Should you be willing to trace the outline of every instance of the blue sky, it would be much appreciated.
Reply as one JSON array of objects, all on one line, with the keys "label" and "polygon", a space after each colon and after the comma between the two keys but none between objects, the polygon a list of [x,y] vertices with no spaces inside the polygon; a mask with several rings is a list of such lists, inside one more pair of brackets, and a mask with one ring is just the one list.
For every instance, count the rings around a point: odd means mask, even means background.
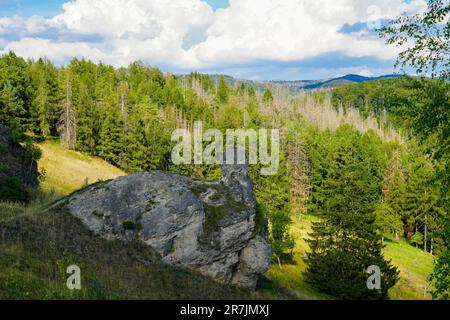
[{"label": "blue sky", "polygon": [[62,4],[67,1],[55,0],[42,0],[38,1],[28,0],[0,0],[1,7],[0,8],[0,16],[5,16],[20,15],[25,16],[40,15],[46,17],[51,17],[58,14],[63,12]]},{"label": "blue sky", "polygon": [[[10,16],[15,14],[25,16],[40,15],[48,18],[54,16],[63,12],[62,5],[68,0],[0,0],[0,16]],[[229,0],[205,0],[213,9],[226,8],[229,4]]]},{"label": "blue sky", "polygon": [[150,1],[116,0],[116,2],[105,0],[75,0],[63,9],[64,0],[0,0],[0,53],[12,50],[27,58],[35,58],[44,55],[58,64],[64,64],[74,57],[82,57],[119,66],[138,60],[161,67],[164,71],[179,72],[193,71],[223,73],[242,78],[261,80],[288,80],[329,78],[351,73],[375,76],[394,72],[393,64],[397,51],[385,45],[377,36],[373,29],[373,25],[382,24],[403,12],[416,13],[424,8],[425,0],[242,0],[162,0],[157,3]]}]

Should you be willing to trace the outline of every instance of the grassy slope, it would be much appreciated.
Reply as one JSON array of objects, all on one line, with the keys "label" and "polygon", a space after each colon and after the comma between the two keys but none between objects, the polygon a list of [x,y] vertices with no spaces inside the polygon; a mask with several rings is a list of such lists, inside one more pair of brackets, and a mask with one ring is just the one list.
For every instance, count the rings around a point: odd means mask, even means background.
[{"label": "grassy slope", "polygon": [[53,191],[60,194],[66,195],[80,188],[85,185],[94,183],[100,180],[106,180],[115,178],[126,174],[119,169],[98,158],[86,156],[76,152],[63,149],[57,141],[47,141],[39,145],[42,151],[42,157],[39,162],[40,171],[45,170],[45,179],[41,185],[42,190],[48,192]]},{"label": "grassy slope", "polygon": [[[40,143],[44,155],[39,163],[40,169],[45,168],[46,178],[36,195],[36,199],[28,206],[8,203],[0,203],[0,299],[239,299],[270,299],[282,296],[283,291],[263,290],[253,293],[230,286],[221,285],[195,272],[163,264],[152,250],[147,246],[137,243],[128,244],[103,240],[90,232],[75,218],[66,213],[57,211],[44,213],[42,208],[57,199],[62,194],[68,194],[84,186],[86,176],[91,184],[99,180],[112,179],[125,173],[99,159],[88,157],[75,152],[65,150],[55,141]],[[68,275],[64,272],[66,267],[73,264],[80,266],[82,274],[82,291],[69,291],[65,286]]]},{"label": "grassy slope", "polygon": [[[51,212],[43,213],[39,206],[25,207],[18,205],[0,203],[0,299],[212,299],[236,299],[269,298],[257,293],[252,293],[230,286],[221,285],[195,272],[163,264],[155,252],[149,247],[141,243],[126,243],[118,241],[107,241],[95,235],[84,227],[79,220],[64,212]],[[71,291],[66,288],[66,267],[77,264],[81,269],[82,291]]]},{"label": "grassy slope", "polygon": [[304,281],[303,273],[306,269],[306,264],[303,259],[305,258],[308,249],[308,245],[305,240],[308,238],[308,234],[311,229],[311,224],[316,218],[312,216],[298,215],[293,217],[292,234],[295,240],[294,257],[294,264],[285,264],[280,268],[278,264],[272,264],[266,276],[270,279],[288,287],[294,291],[300,299],[312,300],[325,299],[329,299],[330,297],[320,292]]},{"label": "grassy slope", "polygon": [[[426,279],[432,271],[433,265],[433,257],[419,249],[412,246],[404,240],[395,241],[387,239],[384,253],[387,259],[391,259],[393,264],[399,268],[401,278],[395,287],[391,289],[390,294],[391,299],[412,299],[416,300],[425,299],[431,299],[429,292],[424,295],[425,287],[427,286]],[[310,232],[312,223],[317,220],[317,217],[309,215],[298,215],[294,217],[292,232],[296,239],[296,246],[294,250],[294,258],[296,265],[283,265],[281,270],[276,263],[272,265],[267,275],[271,279],[279,282],[296,292],[300,298],[309,299],[326,299],[331,298],[319,292],[304,281],[303,273],[306,269],[306,265],[303,259],[308,249],[308,246],[305,240]]]},{"label": "grassy slope", "polygon": [[429,254],[419,249],[412,246],[403,239],[397,240],[397,241],[387,238],[385,242],[386,246],[384,253],[387,258],[392,260],[393,264],[397,266],[400,272],[401,279],[394,288],[391,289],[390,294],[392,299],[412,300],[431,299],[426,279],[432,271],[434,258]]}]

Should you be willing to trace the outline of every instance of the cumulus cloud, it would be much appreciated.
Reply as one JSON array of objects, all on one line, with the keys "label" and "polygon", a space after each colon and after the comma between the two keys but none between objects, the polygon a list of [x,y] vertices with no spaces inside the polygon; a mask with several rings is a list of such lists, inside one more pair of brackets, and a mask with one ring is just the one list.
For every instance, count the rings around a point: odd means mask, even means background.
[{"label": "cumulus cloud", "polygon": [[49,39],[31,38],[26,37],[18,41],[10,42],[7,46],[6,51],[12,50],[21,56],[28,58],[35,58],[46,57],[58,64],[62,64],[74,57],[87,57],[95,61],[106,61],[111,59],[111,56],[94,47],[92,47],[87,43],[77,42],[73,43],[63,42],[53,42]]},{"label": "cumulus cloud", "polygon": [[408,4],[398,0],[381,1],[365,0],[305,0],[301,1],[293,0],[274,1],[270,0],[231,0],[229,9],[218,11],[213,23],[207,31],[208,37],[206,41],[200,44],[194,49],[197,57],[204,63],[209,63],[233,61],[248,61],[254,59],[288,61],[310,58],[326,52],[338,51],[353,56],[377,55],[381,58],[390,58],[396,54],[390,50],[378,39],[365,39],[354,34],[346,34],[339,32],[345,24],[353,24],[359,22],[394,17],[405,11],[417,11],[423,7],[424,1],[414,1]]},{"label": "cumulus cloud", "polygon": [[391,48],[387,48],[380,39],[365,36],[363,31],[346,33],[340,31],[344,26],[365,23],[396,17],[403,12],[418,12],[426,7],[426,0],[413,0],[409,2],[396,0],[230,0],[230,6],[214,11],[206,2],[199,0],[77,0],[63,4],[64,12],[50,19],[39,17],[24,18],[20,17],[0,17],[0,43],[4,51],[13,50],[27,58],[36,58],[43,55],[61,63],[74,56],[80,56],[122,67],[137,59],[151,64],[169,66],[180,69],[197,69],[210,68],[218,65],[235,66],[258,61],[275,61],[288,62],[311,58],[325,53],[336,52],[352,57],[373,56],[383,59],[390,59],[396,54]]}]

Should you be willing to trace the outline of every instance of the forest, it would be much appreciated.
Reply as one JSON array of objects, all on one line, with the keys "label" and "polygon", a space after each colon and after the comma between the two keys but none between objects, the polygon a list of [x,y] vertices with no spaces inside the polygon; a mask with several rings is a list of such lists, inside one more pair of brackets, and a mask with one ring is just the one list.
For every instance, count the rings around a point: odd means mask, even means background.
[{"label": "forest", "polygon": [[[450,29],[448,0],[427,1],[427,10],[420,14],[396,18],[377,31],[386,43],[400,48],[396,66],[403,74],[398,77],[312,90],[294,90],[279,82],[239,81],[224,75],[219,76],[198,73],[172,74],[138,61],[119,68],[87,59],[75,58],[63,65],[57,65],[45,58],[27,60],[11,51],[0,56],[0,124],[11,128],[14,143],[20,143],[25,151],[23,158],[30,166],[42,156],[42,143],[52,144],[86,157],[96,157],[125,174],[155,170],[170,172],[212,181],[222,178],[218,165],[173,165],[170,154],[175,144],[170,137],[175,129],[194,130],[195,121],[202,121],[204,130],[218,128],[224,135],[227,129],[279,129],[281,138],[280,166],[275,175],[265,176],[260,174],[261,165],[250,165],[249,172],[257,203],[257,224],[267,226],[273,255],[269,277],[280,279],[289,276],[290,267],[294,268],[294,276],[284,279],[284,286],[294,284],[333,299],[388,299],[393,297],[392,291],[405,277],[404,266],[386,257],[394,245],[406,244],[403,250],[415,249],[414,256],[409,262],[418,270],[419,253],[433,263],[433,271],[426,272],[425,287],[419,287],[419,294],[437,299],[450,300],[450,94],[449,71]],[[18,203],[33,203],[38,194],[25,186],[17,178],[0,176],[0,208],[13,208]],[[371,290],[366,282],[368,265],[380,268],[381,284],[379,290]],[[43,183],[51,173],[41,169],[39,178]],[[266,280],[261,287],[280,285]],[[0,162],[0,174],[9,170]],[[403,68],[414,69],[412,77]],[[310,228],[300,228],[310,221]]]}]

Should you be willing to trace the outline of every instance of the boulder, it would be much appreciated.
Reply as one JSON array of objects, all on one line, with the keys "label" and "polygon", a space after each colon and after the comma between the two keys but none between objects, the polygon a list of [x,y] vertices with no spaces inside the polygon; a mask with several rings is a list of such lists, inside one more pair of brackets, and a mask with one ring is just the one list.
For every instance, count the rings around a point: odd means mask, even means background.
[{"label": "boulder", "polygon": [[271,260],[271,248],[267,238],[267,226],[257,217],[256,202],[246,165],[226,165],[221,168],[223,177],[220,181],[209,182],[171,173],[155,171],[139,173],[121,177],[109,182],[101,182],[80,191],[57,203],[53,207],[64,207],[73,215],[77,217],[91,230],[106,239],[128,241],[142,241],[156,250],[164,262],[193,269],[222,283],[231,283],[250,289],[255,289],[259,276],[267,271]]}]

